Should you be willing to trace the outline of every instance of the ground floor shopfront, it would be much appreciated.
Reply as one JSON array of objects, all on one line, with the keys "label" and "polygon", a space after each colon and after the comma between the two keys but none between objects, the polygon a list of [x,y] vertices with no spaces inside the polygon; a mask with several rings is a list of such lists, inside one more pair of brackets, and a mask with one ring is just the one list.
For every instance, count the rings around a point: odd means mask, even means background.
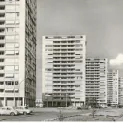
[{"label": "ground floor shopfront", "polygon": [[35,105],[35,100],[22,97],[2,97],[4,98],[0,98],[0,107],[5,106],[25,106],[34,107]]},{"label": "ground floor shopfront", "polygon": [[45,107],[64,107],[75,106],[75,107],[79,106],[83,106],[84,104],[84,102],[76,102],[66,101],[68,102],[64,101],[44,101],[43,103]]}]

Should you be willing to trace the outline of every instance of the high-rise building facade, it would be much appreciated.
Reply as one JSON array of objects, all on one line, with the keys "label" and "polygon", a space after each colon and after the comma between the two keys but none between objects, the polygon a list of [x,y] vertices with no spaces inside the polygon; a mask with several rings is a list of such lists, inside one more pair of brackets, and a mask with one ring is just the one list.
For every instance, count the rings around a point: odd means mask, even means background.
[{"label": "high-rise building facade", "polygon": [[119,77],[119,88],[118,89],[119,91],[118,102],[119,100],[118,104],[122,106],[123,106],[123,77]]},{"label": "high-rise building facade", "polygon": [[[84,105],[85,101],[85,67],[86,47],[86,38],[84,35],[68,36],[70,35],[67,36],[43,36],[42,53],[42,58],[43,62],[42,67],[42,92],[45,96],[46,101],[45,99],[44,102],[48,104],[46,105],[53,106],[67,106],[71,103],[76,106]],[[46,98],[46,94],[52,97],[48,102],[48,98]]]},{"label": "high-rise building facade", "polygon": [[107,59],[99,58],[87,58],[86,61],[86,104],[89,105],[97,105],[97,104],[101,106],[106,106],[107,104],[107,61],[108,63]]},{"label": "high-rise building facade", "polygon": [[118,105],[118,92],[119,94],[118,89],[118,78],[119,74],[118,70],[114,70],[110,69],[109,71],[108,69],[108,76],[107,81],[108,79],[107,84],[107,91],[108,89],[107,94],[108,94],[107,97],[107,104],[110,105],[114,106]]},{"label": "high-rise building facade", "polygon": [[0,106],[9,106],[26,105],[33,106],[35,101],[36,95],[36,7],[37,5],[36,0],[0,0]]}]

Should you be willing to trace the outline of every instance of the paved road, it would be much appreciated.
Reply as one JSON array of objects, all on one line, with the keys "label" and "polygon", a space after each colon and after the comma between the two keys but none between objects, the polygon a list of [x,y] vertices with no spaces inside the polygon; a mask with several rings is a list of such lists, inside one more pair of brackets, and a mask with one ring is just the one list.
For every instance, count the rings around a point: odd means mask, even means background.
[{"label": "paved road", "polygon": [[[60,110],[57,108],[33,108],[34,113],[31,115],[23,116],[25,115],[13,116],[0,116],[0,121],[45,121],[49,119],[51,119],[58,118],[59,112]],[[63,116],[71,116],[81,114],[85,114],[85,115],[90,113],[93,111],[89,110],[75,110],[73,109],[69,110],[65,109],[61,109]],[[97,114],[104,113],[102,114],[107,114],[107,113],[114,116],[115,115],[120,115],[122,114],[123,116],[123,109],[99,109],[97,112]],[[123,117],[120,118],[116,117],[116,120],[121,121],[123,121]]]},{"label": "paved road", "polygon": [[[34,112],[32,115],[28,115],[24,116],[25,115],[13,116],[0,116],[0,121],[44,121],[50,119],[58,118],[59,112],[61,110],[54,108],[36,108],[38,109],[34,109],[33,108]],[[66,110],[62,109],[63,116],[68,116],[80,114],[85,114],[91,111],[87,110],[83,111],[77,110]]]},{"label": "paved road", "polygon": [[52,118],[56,117],[57,113],[54,112],[50,113],[45,112],[43,113],[35,113],[31,115],[23,116],[25,115],[13,116],[0,116],[1,121],[43,121],[47,119],[48,118]]}]

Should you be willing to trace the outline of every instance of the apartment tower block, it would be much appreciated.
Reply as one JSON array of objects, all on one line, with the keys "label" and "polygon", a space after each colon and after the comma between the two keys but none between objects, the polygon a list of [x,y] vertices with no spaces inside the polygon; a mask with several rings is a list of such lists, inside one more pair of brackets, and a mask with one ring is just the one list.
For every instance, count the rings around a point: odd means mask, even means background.
[{"label": "apartment tower block", "polygon": [[113,106],[119,105],[118,104],[118,99],[119,101],[118,97],[119,93],[119,88],[118,90],[119,86],[119,79],[118,81],[119,77],[119,71],[117,70],[109,69],[108,72],[108,76],[107,80],[108,78],[107,85],[108,90],[107,93],[108,91],[107,96],[107,104]]},{"label": "apartment tower block", "polygon": [[119,77],[119,85],[118,89],[119,91],[118,100],[118,104],[121,106],[123,106],[123,77]]},{"label": "apartment tower block", "polygon": [[104,58],[87,58],[86,61],[86,104],[89,105],[93,106],[93,105],[97,106],[95,105],[102,106],[106,106],[107,104],[107,62],[108,62],[106,58],[102,59]]},{"label": "apartment tower block", "polygon": [[36,95],[36,8],[37,4],[36,0],[0,0],[0,106],[10,106],[25,105],[34,106]]},{"label": "apartment tower block", "polygon": [[42,92],[45,96],[44,103],[48,106],[67,106],[71,104],[75,106],[79,106],[84,104],[85,102],[85,67],[86,47],[86,37],[83,35],[68,36],[70,35],[66,36],[43,36],[42,53],[42,61],[43,59],[42,66]]}]

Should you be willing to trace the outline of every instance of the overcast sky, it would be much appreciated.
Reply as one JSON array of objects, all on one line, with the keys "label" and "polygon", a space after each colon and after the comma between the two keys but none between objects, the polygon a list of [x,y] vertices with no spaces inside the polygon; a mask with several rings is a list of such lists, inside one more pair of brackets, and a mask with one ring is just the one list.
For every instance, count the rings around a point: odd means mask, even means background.
[{"label": "overcast sky", "polygon": [[41,39],[43,35],[71,35],[69,34],[76,35],[83,35],[83,34],[87,36],[87,55],[89,56],[96,57],[100,56],[101,57],[106,57],[110,59],[117,59],[114,61],[118,61],[117,58],[118,54],[123,53],[123,0],[37,0],[38,4],[37,13],[37,34],[38,38],[37,47],[37,98],[40,98],[41,94],[42,93],[38,93],[41,89],[41,45],[42,39]]}]

